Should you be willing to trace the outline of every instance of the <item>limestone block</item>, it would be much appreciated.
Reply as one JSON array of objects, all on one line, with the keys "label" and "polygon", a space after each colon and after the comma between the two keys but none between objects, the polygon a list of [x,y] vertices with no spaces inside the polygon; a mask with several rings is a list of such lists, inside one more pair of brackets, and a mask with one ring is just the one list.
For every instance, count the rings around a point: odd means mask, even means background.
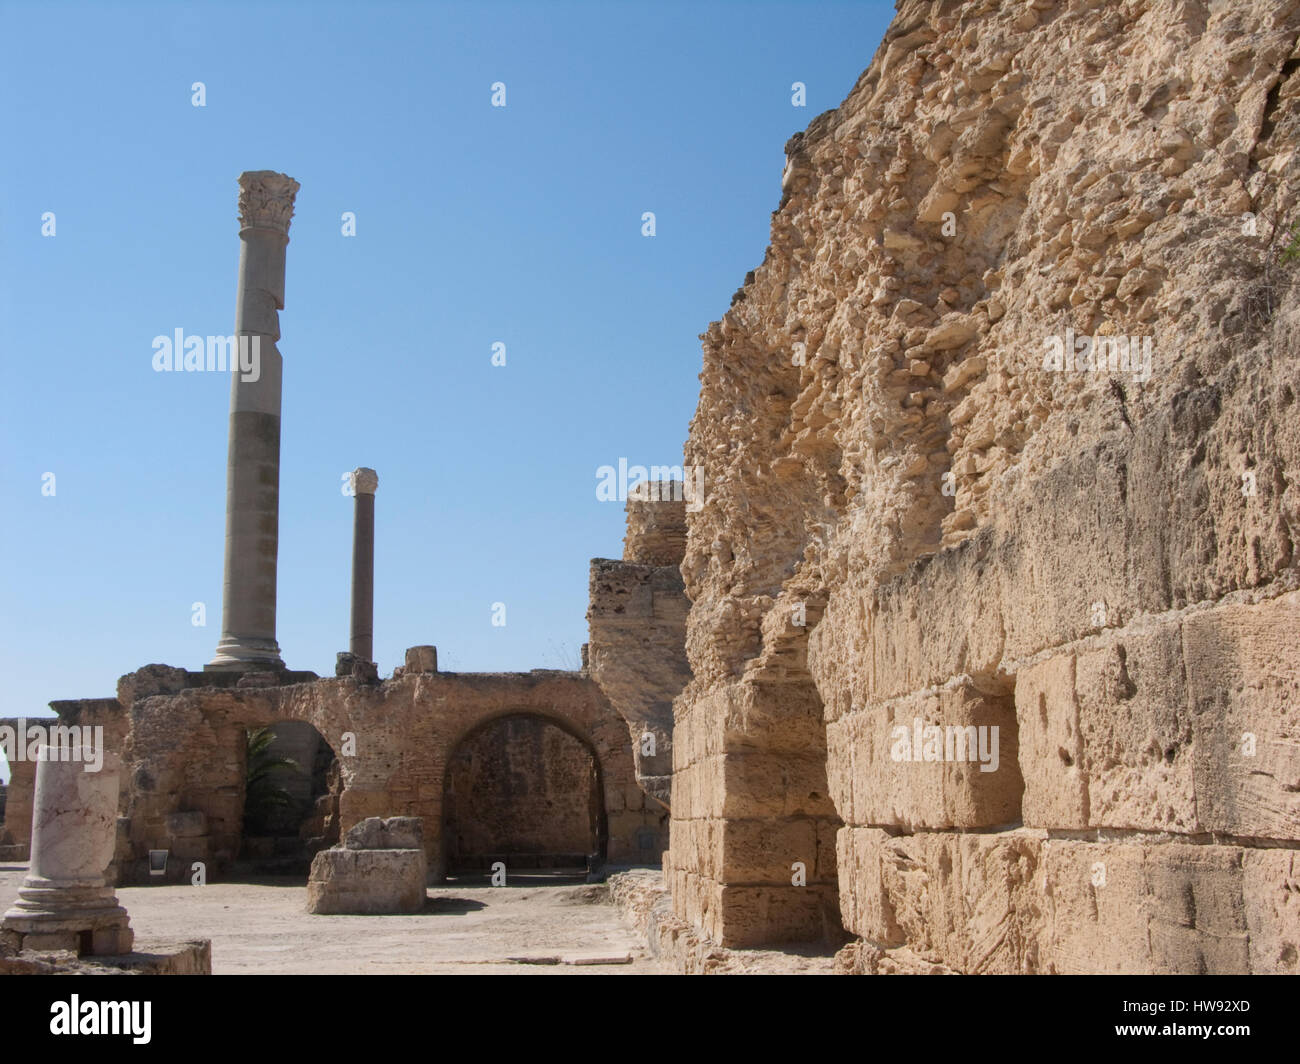
[{"label": "limestone block", "polygon": [[369,817],[355,824],[347,831],[343,843],[345,849],[356,850],[423,849],[423,826],[421,817],[398,816],[389,818]]},{"label": "limestone block", "polygon": [[1236,847],[1131,842],[1102,844],[1055,840],[1044,844],[1043,865],[1049,904],[1049,934],[1042,953],[1049,970],[1065,974],[1089,972],[1195,974],[1229,974],[1249,972],[1247,936],[1242,891],[1242,851]]},{"label": "limestone block", "polygon": [[824,942],[839,935],[837,892],[835,886],[810,884],[806,886],[715,886],[710,898],[704,928],[712,940],[726,947],[743,948],[766,944],[801,942]]},{"label": "limestone block", "polygon": [[820,753],[806,754],[753,752],[711,759],[699,766],[713,774],[707,778],[710,808],[715,808],[718,795],[722,800],[722,813],[730,817],[822,815],[835,816],[835,810],[829,796],[824,755]]},{"label": "limestone block", "polygon": [[405,667],[406,673],[434,673],[438,672],[437,661],[437,647],[429,645],[422,645],[408,648],[405,653]]},{"label": "limestone block", "polygon": [[426,895],[426,861],[423,849],[389,849],[381,850],[329,849],[317,853],[313,860],[308,884],[307,911],[316,914],[374,914],[419,912],[423,907]]},{"label": "limestone block", "polygon": [[1016,676],[1015,695],[1018,729],[1020,767],[1025,787],[1022,807],[1023,823],[1027,826],[1062,828],[1084,828],[1088,822],[1088,795],[1083,765],[1082,738],[1079,722],[1079,706],[1075,696],[1075,655],[1067,651],[1020,671]]},{"label": "limestone block", "polygon": [[881,858],[888,834],[880,829],[845,827],[837,832],[837,865],[840,883],[841,916],[846,930],[886,947],[900,945],[906,940],[894,914],[893,906],[885,890],[882,875]]},{"label": "limestone block", "polygon": [[[993,675],[1004,654],[1004,611],[1000,594],[993,591],[1001,586],[1005,567],[1000,558],[980,552],[978,543],[938,555],[914,581],[896,580],[869,595],[854,588],[837,589],[809,646],[810,670],[818,676],[820,661],[844,661],[850,647],[834,648],[835,639],[852,639],[853,657],[864,653],[867,662],[860,678],[862,687],[842,710],[867,701],[898,698],[963,675]],[[860,626],[866,629],[854,637]]]},{"label": "limestone block", "polygon": [[1196,807],[1200,830],[1292,840],[1300,839],[1300,593],[1294,593],[1255,605],[1232,605],[1186,616],[1183,627],[1188,696],[1194,721]]},{"label": "limestone block", "polygon": [[796,753],[811,750],[824,751],[825,738],[822,702],[814,685],[809,682],[790,683],[758,681],[741,683],[728,692],[724,713],[706,718],[721,722],[721,732],[729,748],[751,749],[760,746],[776,751]]},{"label": "limestone block", "polygon": [[815,882],[817,859],[817,822],[810,817],[793,819],[763,820],[730,820],[719,822],[722,845],[721,880],[734,883],[769,883],[782,886],[790,884],[793,874],[792,866],[797,861],[804,865],[806,882]]},{"label": "limestone block", "polygon": [[1046,838],[1043,833],[1024,829],[991,834],[923,833],[893,836],[879,829],[843,828],[838,837],[841,911],[847,929],[883,950],[905,945],[913,955],[961,972],[999,972],[1227,974],[1254,971],[1295,972],[1299,929],[1294,852],[1134,839],[1102,843]]},{"label": "limestone block", "polygon": [[1249,937],[1249,968],[1255,974],[1300,974],[1300,851],[1285,849],[1246,849],[1243,853],[1242,891],[1246,925]]},{"label": "limestone block", "polygon": [[1117,632],[1105,646],[1076,654],[1074,684],[1087,795],[1089,826],[1189,832],[1196,831],[1197,798],[1193,784],[1192,716],[1187,707],[1181,634],[1178,621],[1160,621]]},{"label": "limestone block", "polygon": [[1035,940],[1041,922],[1040,901],[1031,884],[1037,867],[1038,841],[1016,831],[993,834],[920,833],[895,837],[877,829],[845,828],[839,834],[841,909],[846,929],[882,946],[906,944],[922,957],[968,973],[1008,974],[1037,971]]},{"label": "limestone block", "polygon": [[857,824],[890,824],[929,828],[993,826],[1018,822],[1024,785],[1018,761],[1017,722],[1012,698],[986,695],[967,683],[950,688],[914,694],[897,700],[868,704],[859,711],[845,715],[827,725],[829,785],[838,811],[846,821]]}]

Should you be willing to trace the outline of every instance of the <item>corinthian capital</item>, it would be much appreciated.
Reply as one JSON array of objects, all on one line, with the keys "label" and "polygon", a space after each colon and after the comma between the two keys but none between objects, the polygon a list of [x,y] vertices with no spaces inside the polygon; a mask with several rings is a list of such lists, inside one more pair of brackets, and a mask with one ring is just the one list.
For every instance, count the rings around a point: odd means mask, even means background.
[{"label": "corinthian capital", "polygon": [[287,175],[271,171],[242,172],[238,180],[240,191],[238,202],[239,219],[241,228],[254,228],[269,229],[279,232],[287,237],[296,194],[300,187],[299,183]]}]

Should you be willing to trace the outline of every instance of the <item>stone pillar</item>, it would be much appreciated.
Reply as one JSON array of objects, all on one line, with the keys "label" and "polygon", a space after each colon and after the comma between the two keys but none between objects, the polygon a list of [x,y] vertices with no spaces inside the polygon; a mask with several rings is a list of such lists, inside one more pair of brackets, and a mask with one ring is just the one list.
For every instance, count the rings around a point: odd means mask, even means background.
[{"label": "stone pillar", "polygon": [[240,174],[239,214],[241,247],[235,329],[240,353],[253,360],[253,372],[232,371],[227,480],[227,515],[224,568],[222,635],[209,669],[284,668],[276,638],[276,606],[282,358],[275,344],[280,336],[278,313],[284,306],[285,254],[298,181],[268,170]]},{"label": "stone pillar", "polygon": [[355,497],[350,638],[350,653],[362,662],[373,662],[374,506],[378,480],[376,471],[361,466],[351,474]]},{"label": "stone pillar", "polygon": [[50,759],[66,752],[59,747],[39,747],[36,780],[30,869],[13,907],[4,915],[3,932],[7,937],[19,936],[21,949],[68,949],[80,954],[111,955],[130,953],[134,938],[126,910],[119,904],[105,874],[114,856],[121,761],[117,755],[104,751],[101,769],[91,772],[83,759]]}]

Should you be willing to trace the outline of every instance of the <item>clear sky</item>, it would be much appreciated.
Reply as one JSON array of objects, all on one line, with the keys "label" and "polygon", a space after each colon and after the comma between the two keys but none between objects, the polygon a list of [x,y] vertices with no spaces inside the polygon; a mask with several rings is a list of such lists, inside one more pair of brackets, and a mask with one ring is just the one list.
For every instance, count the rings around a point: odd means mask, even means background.
[{"label": "clear sky", "polygon": [[[890,3],[321,4],[0,4],[0,339],[3,343],[2,716],[43,714],[48,700],[113,695],[117,676],[152,661],[201,669],[219,641],[229,380],[225,374],[153,372],[155,335],[232,333],[239,246],[235,178],[242,170],[278,169],[301,181],[287,258],[277,636],[287,665],[328,674],[347,641],[352,501],[340,492],[342,473],[362,464],[378,469],[375,653],[386,676],[411,644],[436,643],[442,669],[488,671],[575,666],[584,640],[588,559],[621,555],[623,504],[596,500],[596,467],[609,463],[679,465],[702,364],[698,338],[764,255],[788,137],[845,96],[870,60],[894,10]],[[343,211],[356,212],[356,236],[341,235]],[[506,84],[506,107],[491,106],[492,83]],[[506,627],[491,625],[492,603],[506,603]],[[792,106],[793,82],[806,83],[806,107]],[[656,236],[641,235],[644,211],[655,212]],[[506,344],[506,366],[491,365],[493,343]],[[193,106],[193,83],[204,82],[206,106]],[[54,212],[54,236],[42,236],[44,212]],[[206,627],[193,625],[196,602],[206,605]]]}]

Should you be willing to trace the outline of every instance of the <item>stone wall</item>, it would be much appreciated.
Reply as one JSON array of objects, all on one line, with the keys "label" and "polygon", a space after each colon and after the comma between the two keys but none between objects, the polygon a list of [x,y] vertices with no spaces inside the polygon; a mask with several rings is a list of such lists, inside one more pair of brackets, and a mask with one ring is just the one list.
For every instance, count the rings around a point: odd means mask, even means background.
[{"label": "stone wall", "polygon": [[686,485],[684,481],[653,480],[642,482],[629,490],[625,508],[627,525],[624,542],[623,561],[638,564],[678,567],[684,555],[686,536]]},{"label": "stone wall", "polygon": [[[488,811],[491,822],[515,821],[511,847],[516,853],[591,853],[577,838],[595,836],[597,856],[618,863],[656,863],[668,844],[668,775],[671,763],[672,700],[689,675],[684,653],[686,601],[678,567],[685,530],[685,504],[680,483],[661,500],[638,492],[629,501],[624,561],[592,561],[590,671],[471,674],[438,673],[436,647],[413,647],[389,680],[379,683],[372,666],[332,680],[288,670],[242,672],[211,668],[200,673],[164,665],[149,665],[119,679],[116,697],[51,703],[64,723],[102,725],[106,747],[125,756],[116,874],[125,882],[157,882],[148,872],[149,850],[168,850],[165,880],[188,880],[195,860],[220,877],[240,855],[275,859],[283,842],[301,851],[297,838],[243,839],[247,731],[272,725],[279,736],[272,752],[298,760],[304,773],[282,778],[297,800],[298,833],[309,853],[329,844],[362,818],[402,815],[422,817],[431,879],[444,875],[444,796],[450,759],[463,742],[490,742],[482,728],[500,719],[526,720],[521,733],[545,739],[488,751],[509,761],[513,778],[529,780],[550,803],[576,803],[568,815],[538,816],[508,802]],[[13,765],[0,857],[26,858],[35,767],[20,760]],[[589,773],[574,766],[594,761],[595,795]],[[475,781],[462,775],[460,795]]]},{"label": "stone wall", "polygon": [[672,765],[673,700],[691,677],[685,652],[687,600],[680,570],[686,530],[686,506],[682,482],[654,481],[629,492],[623,560],[593,559],[590,568],[588,623],[589,627],[588,661],[590,673],[620,715],[628,722],[640,786],[664,810],[669,805]]},{"label": "stone wall", "polygon": [[[605,855],[610,862],[650,861],[667,844],[666,825],[637,786],[627,727],[591,679],[578,673],[538,670],[529,673],[459,674],[409,671],[379,684],[352,679],[303,679],[303,674],[190,672],[166,666],[149,666],[121,678],[117,707],[119,743],[125,760],[117,865],[122,882],[148,882],[148,850],[169,849],[168,880],[188,878],[192,861],[206,862],[210,878],[226,872],[240,851],[247,730],[286,721],[309,722],[339,757],[342,783],[336,828],[344,832],[365,817],[402,815],[423,817],[431,880],[443,876],[443,800],[448,760],[464,739],[497,718],[522,714],[553,723],[581,741],[598,761],[606,830]],[[76,721],[75,704],[67,703],[69,721]],[[102,713],[105,700],[93,700],[95,713]]]},{"label": "stone wall", "polygon": [[[1279,258],[1299,203],[1300,6],[1292,0],[969,3],[904,1],[873,61],[843,104],[791,139],[768,254],[705,337],[702,389],[684,459],[705,469],[706,505],[691,515],[682,572],[692,604],[686,641],[694,679],[675,705],[672,850],[667,871],[677,913],[727,946],[834,934],[833,916],[858,940],[842,956],[846,971],[1300,971],[1300,778],[1298,536],[1300,521],[1300,313],[1294,266]],[[964,759],[900,759],[899,736],[915,726],[999,736],[996,772]],[[1151,365],[1129,366],[1109,337],[1133,337]],[[1044,359],[1070,342],[1083,368]],[[1099,337],[1089,364],[1075,338]],[[804,865],[807,886],[791,884],[794,862]]]},{"label": "stone wall", "polygon": [[[0,860],[28,860],[30,849],[36,764],[25,757],[20,758],[16,756],[8,756],[9,774],[3,820],[0,824]],[[0,726],[8,726],[17,734],[22,726],[22,718],[0,718]],[[36,719],[30,718],[33,722],[45,725],[57,723],[57,718]]]}]

